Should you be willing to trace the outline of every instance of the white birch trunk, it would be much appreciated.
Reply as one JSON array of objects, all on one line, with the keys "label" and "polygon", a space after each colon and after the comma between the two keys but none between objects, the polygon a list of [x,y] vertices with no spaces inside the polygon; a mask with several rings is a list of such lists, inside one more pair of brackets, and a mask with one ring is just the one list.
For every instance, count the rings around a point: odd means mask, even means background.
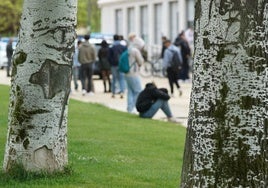
[{"label": "white birch trunk", "polygon": [[195,40],[194,77],[186,142],[181,187],[268,187],[268,181],[268,59],[268,0],[196,0],[195,29]]},{"label": "white birch trunk", "polygon": [[36,171],[43,170],[51,172],[57,170],[62,170],[68,161],[67,154],[67,105],[70,87],[72,60],[72,55],[74,48],[76,18],[77,4],[76,0],[24,0],[24,4],[19,35],[19,41],[13,59],[13,65],[11,91],[9,111],[8,132],[3,168],[7,171],[18,164],[23,166],[27,171]]}]

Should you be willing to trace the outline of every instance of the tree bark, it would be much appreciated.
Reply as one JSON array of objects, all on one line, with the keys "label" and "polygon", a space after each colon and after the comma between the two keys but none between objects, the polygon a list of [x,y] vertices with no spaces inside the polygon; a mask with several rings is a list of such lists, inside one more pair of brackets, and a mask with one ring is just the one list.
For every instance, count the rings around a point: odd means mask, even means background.
[{"label": "tree bark", "polygon": [[8,132],[3,167],[6,172],[16,165],[22,165],[27,171],[55,171],[62,170],[68,161],[67,154],[67,107],[71,78],[72,56],[74,49],[75,30],[76,20],[77,4],[76,0],[25,0],[24,3],[19,36],[19,41],[13,59],[12,81],[11,85],[8,128]]},{"label": "tree bark", "polygon": [[249,1],[243,0],[196,0],[195,29],[195,43],[194,74],[187,134],[185,148],[181,187],[268,187],[268,152],[268,78],[268,0]]}]

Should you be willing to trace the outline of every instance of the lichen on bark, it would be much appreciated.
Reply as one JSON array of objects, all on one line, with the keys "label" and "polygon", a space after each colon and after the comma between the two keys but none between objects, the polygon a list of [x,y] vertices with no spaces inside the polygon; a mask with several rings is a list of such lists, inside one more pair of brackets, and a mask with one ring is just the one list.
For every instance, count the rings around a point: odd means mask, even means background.
[{"label": "lichen on bark", "polygon": [[267,78],[268,70],[267,62],[268,52],[267,48],[268,36],[268,2],[264,0],[258,1],[242,1],[220,0],[213,1],[197,0],[197,5],[195,21],[195,51],[193,85],[191,97],[190,111],[187,131],[181,187],[264,187],[268,185],[267,173],[268,157],[267,153],[268,141],[268,126],[267,122],[268,114],[268,101],[267,92],[268,82]]},{"label": "lichen on bark", "polygon": [[49,172],[62,170],[68,161],[67,154],[67,126],[68,98],[70,89],[71,75],[72,54],[74,49],[77,1],[73,0],[42,1],[36,0],[25,0],[21,22],[21,26],[19,34],[19,39],[13,59],[13,66],[9,112],[8,133],[3,167],[6,172],[17,164],[22,164],[23,168],[29,171],[49,171]]}]

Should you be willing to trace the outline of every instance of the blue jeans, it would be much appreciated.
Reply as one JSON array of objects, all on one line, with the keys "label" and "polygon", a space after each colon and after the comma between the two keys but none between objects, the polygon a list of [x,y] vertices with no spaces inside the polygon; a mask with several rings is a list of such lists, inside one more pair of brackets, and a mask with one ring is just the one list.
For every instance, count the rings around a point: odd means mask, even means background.
[{"label": "blue jeans", "polygon": [[111,66],[112,80],[112,93],[115,94],[116,90],[116,84],[118,81],[120,89],[120,93],[124,93],[125,89],[125,84],[124,73],[120,72],[118,68],[118,66]]},{"label": "blue jeans", "polygon": [[127,92],[128,90],[127,97],[127,111],[129,112],[133,112],[134,109],[136,104],[137,98],[142,89],[141,81],[139,76],[125,76],[126,81],[127,85]]},{"label": "blue jeans", "polygon": [[146,112],[140,113],[140,117],[147,118],[152,118],[156,113],[160,108],[163,112],[164,112],[167,117],[172,117],[172,114],[167,100],[158,99]]}]

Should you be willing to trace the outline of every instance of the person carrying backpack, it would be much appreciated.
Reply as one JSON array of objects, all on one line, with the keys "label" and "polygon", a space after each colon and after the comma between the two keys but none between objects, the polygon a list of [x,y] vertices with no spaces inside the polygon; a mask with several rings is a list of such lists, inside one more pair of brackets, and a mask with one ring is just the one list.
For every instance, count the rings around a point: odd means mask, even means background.
[{"label": "person carrying backpack", "polygon": [[173,84],[174,86],[174,83],[177,88],[180,96],[182,95],[182,91],[178,82],[178,78],[182,62],[182,58],[181,53],[179,48],[172,44],[170,40],[166,40],[164,43],[166,49],[164,53],[163,62],[163,68],[166,69],[167,73],[167,75],[170,87],[171,96],[174,96],[174,89]]},{"label": "person carrying backpack", "polygon": [[121,45],[119,36],[116,33],[113,38],[114,38],[114,42],[112,46],[109,51],[109,56],[108,58],[111,66],[112,80],[112,85],[111,89],[112,93],[112,98],[114,98],[116,93],[116,83],[118,83],[119,87],[120,98],[123,98],[125,90],[125,84],[124,73],[120,72],[118,68],[119,59],[121,54],[128,48],[122,44]]},{"label": "person carrying backpack", "polygon": [[129,63],[130,67],[128,72],[126,73],[125,74],[125,78],[127,85],[127,111],[130,113],[134,113],[136,104],[137,98],[142,89],[141,79],[139,73],[140,66],[144,63],[144,59],[142,55],[141,51],[144,46],[142,45],[141,44],[139,40],[134,40],[129,41],[130,44],[128,49]]}]

